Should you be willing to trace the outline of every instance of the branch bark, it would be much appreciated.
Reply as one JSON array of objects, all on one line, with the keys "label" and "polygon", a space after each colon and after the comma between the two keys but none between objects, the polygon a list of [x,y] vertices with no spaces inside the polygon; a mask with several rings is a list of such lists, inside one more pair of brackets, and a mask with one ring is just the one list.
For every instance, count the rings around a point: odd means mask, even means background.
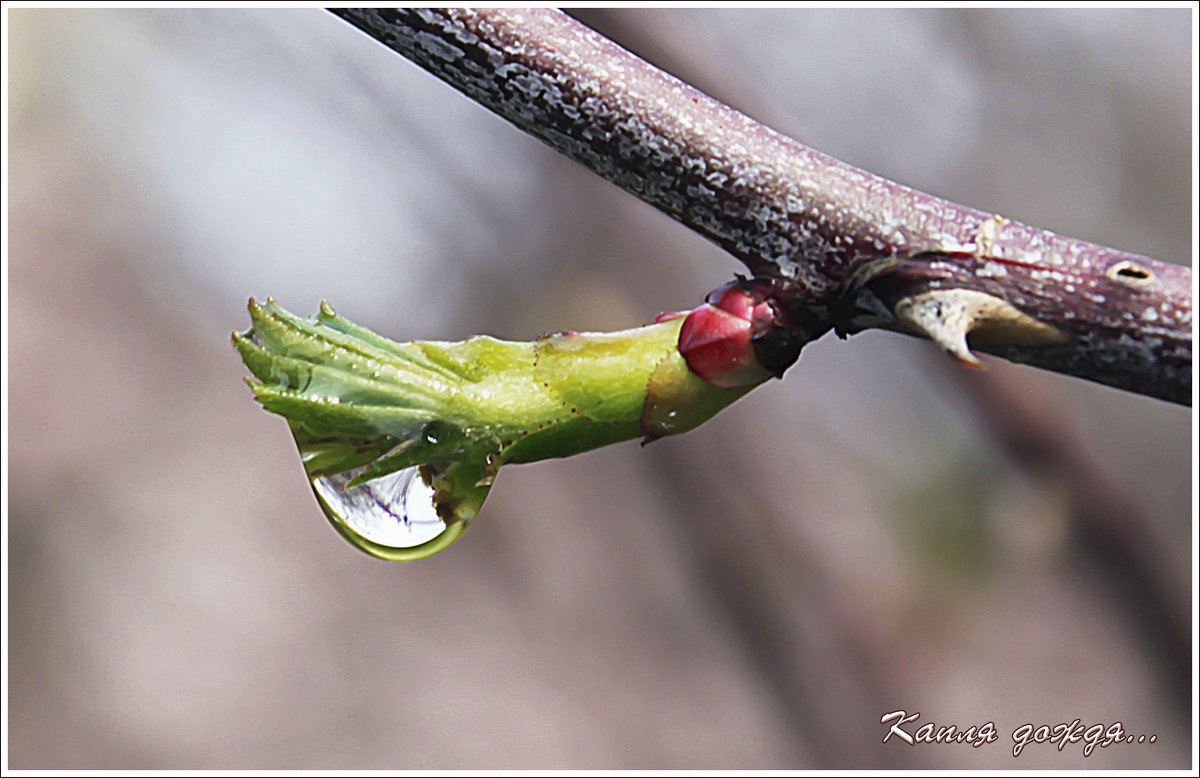
[{"label": "branch bark", "polygon": [[798,336],[806,343],[832,329],[842,336],[878,327],[930,338],[963,361],[974,362],[970,349],[1182,404],[1191,405],[1191,269],[1070,238],[942,200],[859,170],[783,136],[657,69],[560,12],[548,9],[333,9],[336,14],[534,136],[725,248],[758,276],[775,279],[776,300],[789,311]]}]

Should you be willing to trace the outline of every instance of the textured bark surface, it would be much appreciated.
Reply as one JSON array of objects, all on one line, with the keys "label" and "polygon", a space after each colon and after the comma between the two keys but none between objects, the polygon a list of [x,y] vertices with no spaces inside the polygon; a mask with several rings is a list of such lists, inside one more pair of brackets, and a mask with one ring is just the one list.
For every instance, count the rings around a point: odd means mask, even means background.
[{"label": "textured bark surface", "polygon": [[[812,340],[832,328],[845,335],[875,326],[927,337],[962,357],[969,332],[972,347],[1010,359],[1180,403],[1191,404],[1191,270],[1067,237],[933,197],[849,166],[778,133],[659,70],[563,14],[553,10],[334,9],[337,14],[526,131],[725,248],[757,275],[784,280],[778,299],[789,307],[803,339]],[[896,304],[921,295],[933,302],[930,315],[918,319],[898,317]],[[982,295],[1004,304],[1002,315],[963,303]],[[955,290],[979,292],[971,297],[946,293]],[[1059,334],[1047,340],[1047,325]]]}]

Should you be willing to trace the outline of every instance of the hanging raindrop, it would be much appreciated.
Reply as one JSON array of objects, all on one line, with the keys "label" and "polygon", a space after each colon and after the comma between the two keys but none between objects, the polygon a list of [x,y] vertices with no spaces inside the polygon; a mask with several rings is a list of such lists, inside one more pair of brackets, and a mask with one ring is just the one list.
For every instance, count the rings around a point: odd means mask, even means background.
[{"label": "hanging raindrop", "polygon": [[312,479],[312,486],[324,512],[341,534],[357,547],[374,556],[390,560],[406,560],[424,557],[443,549],[455,541],[466,528],[467,522],[459,520],[448,525],[439,515],[435,503],[436,492],[420,476],[418,467],[411,467],[353,486],[346,486],[363,468]]}]

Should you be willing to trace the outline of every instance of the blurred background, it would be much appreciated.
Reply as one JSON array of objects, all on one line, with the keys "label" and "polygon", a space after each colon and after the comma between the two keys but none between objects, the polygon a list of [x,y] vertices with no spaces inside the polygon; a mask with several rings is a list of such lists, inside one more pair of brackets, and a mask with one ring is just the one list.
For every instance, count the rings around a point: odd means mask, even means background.
[{"label": "blurred background", "polygon": [[[377,562],[343,543],[316,508],[285,424],[253,403],[228,333],[247,328],[246,298],[271,295],[303,315],[328,298],[342,315],[395,339],[455,339],[478,333],[528,340],[546,331],[623,328],[696,303],[742,268],[722,252],[518,131],[323,10],[10,10],[8,738],[10,768],[1187,768],[1193,739],[1191,410],[994,360],[985,375],[962,370],[928,343],[881,332],[811,344],[784,380],[762,387],[699,430],[643,448],[633,442],[565,460],[505,469],[474,528],[447,553],[411,565]],[[1190,264],[1192,10],[811,10],[613,10],[576,12],[586,23],[757,119],[852,164],[947,198],[1084,239]],[[984,746],[883,744],[882,715],[899,709],[961,728],[993,721],[1001,740]],[[1082,745],[1032,745],[1013,759],[1014,729],[1079,720],[1156,738],[1083,753]]]}]

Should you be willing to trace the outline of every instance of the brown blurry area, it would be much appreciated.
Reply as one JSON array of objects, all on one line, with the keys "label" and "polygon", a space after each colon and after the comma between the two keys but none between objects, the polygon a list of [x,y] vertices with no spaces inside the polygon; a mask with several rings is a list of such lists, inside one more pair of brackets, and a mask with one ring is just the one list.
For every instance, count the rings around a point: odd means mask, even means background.
[{"label": "brown blurry area", "polygon": [[[9,438],[9,765],[13,768],[1186,768],[1191,748],[1191,410],[1003,363],[966,378],[928,344],[881,332],[811,344],[785,380],[758,390],[698,431],[643,448],[631,443],[566,460],[505,469],[474,529],[447,553],[412,565],[376,562],[344,545],[315,508],[284,424],[254,406],[227,334],[246,326],[245,297],[272,294],[299,313],[328,297],[342,314],[398,339],[623,327],[687,306],[741,268],[714,248],[521,134],[322,11],[110,11],[10,10]],[[1166,260],[1190,263],[1189,11],[703,11],[581,11],[587,22],[753,116],[847,161],[969,205]],[[902,709],[938,724],[995,724],[1001,740],[984,746],[883,744],[882,715]],[[1032,745],[1014,760],[1011,735],[1019,726],[1079,720],[1157,738],[1083,753],[1082,745]]]}]

